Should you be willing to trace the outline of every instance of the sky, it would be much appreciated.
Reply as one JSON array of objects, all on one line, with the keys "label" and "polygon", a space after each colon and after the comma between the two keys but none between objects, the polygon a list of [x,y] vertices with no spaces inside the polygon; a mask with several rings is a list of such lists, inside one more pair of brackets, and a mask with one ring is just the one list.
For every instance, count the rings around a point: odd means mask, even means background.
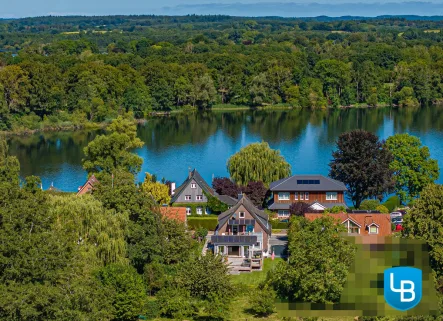
[{"label": "sky", "polygon": [[[366,6],[359,7],[359,3],[385,3],[405,2],[405,0],[300,0],[189,0],[185,1],[179,0],[75,0],[0,0],[0,18],[13,18],[50,15],[76,15],[153,14],[169,14],[173,15],[188,14],[212,14],[216,13],[247,16],[254,15],[261,16],[269,12],[279,14],[280,10],[284,16],[312,16],[331,13],[335,16],[341,11],[349,7],[343,4],[352,4],[353,10],[346,10],[346,13],[365,15],[367,11]],[[443,15],[443,10],[440,11],[440,7],[428,7],[420,5],[421,10],[418,14],[435,15]],[[295,12],[288,12],[287,6],[282,4],[295,3],[303,5],[316,2],[316,5],[305,10],[298,10],[299,6],[292,7]],[[399,12],[399,14],[407,14],[417,12],[410,7],[409,11]],[[421,0],[430,3],[440,3],[443,7],[443,2],[435,0]],[[403,5],[396,7],[402,9]]]}]

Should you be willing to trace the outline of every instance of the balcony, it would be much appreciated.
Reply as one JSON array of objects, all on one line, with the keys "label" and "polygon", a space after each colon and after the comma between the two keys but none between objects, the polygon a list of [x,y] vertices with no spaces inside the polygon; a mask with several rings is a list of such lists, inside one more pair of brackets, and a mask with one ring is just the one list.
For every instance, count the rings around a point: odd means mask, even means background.
[{"label": "balcony", "polygon": [[255,224],[255,219],[231,219],[229,220],[228,221],[228,225],[250,225],[254,226]]}]

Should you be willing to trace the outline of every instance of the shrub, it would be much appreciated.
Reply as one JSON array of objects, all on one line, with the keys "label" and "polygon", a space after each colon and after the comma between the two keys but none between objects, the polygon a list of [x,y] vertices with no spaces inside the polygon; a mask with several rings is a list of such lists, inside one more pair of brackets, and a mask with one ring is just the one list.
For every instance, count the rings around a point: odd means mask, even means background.
[{"label": "shrub", "polygon": [[254,291],[250,299],[250,309],[253,314],[257,316],[264,317],[268,316],[275,312],[275,303],[274,303],[276,295],[274,290],[268,287],[264,287],[263,289],[258,289]]},{"label": "shrub", "polygon": [[364,200],[360,205],[359,209],[362,210],[376,210],[377,206],[381,205],[379,200],[371,199],[367,199],[369,200]]},{"label": "shrub", "polygon": [[380,205],[376,207],[376,210],[380,212],[381,213],[386,214],[390,213],[389,209],[385,206],[384,205]]},{"label": "shrub", "polygon": [[218,224],[218,218],[215,216],[210,216],[206,217],[188,217],[187,222],[189,230],[193,230],[197,231],[199,229],[203,228],[210,231],[214,231],[216,228]]},{"label": "shrub", "polygon": [[160,314],[163,316],[175,319],[183,320],[185,318],[191,316],[197,312],[197,307],[188,290],[174,286],[170,286],[159,291],[157,295],[158,303],[160,310]]},{"label": "shrub", "polygon": [[289,227],[289,223],[287,222],[282,222],[278,220],[270,220],[270,222],[273,230],[274,229],[288,229]]},{"label": "shrub", "polygon": [[328,209],[325,210],[324,213],[332,213],[334,214],[346,212],[346,207],[342,206],[333,206],[332,208]]},{"label": "shrub", "polygon": [[208,230],[206,228],[202,227],[201,227],[196,230],[195,236],[200,238],[203,239],[208,235]]}]

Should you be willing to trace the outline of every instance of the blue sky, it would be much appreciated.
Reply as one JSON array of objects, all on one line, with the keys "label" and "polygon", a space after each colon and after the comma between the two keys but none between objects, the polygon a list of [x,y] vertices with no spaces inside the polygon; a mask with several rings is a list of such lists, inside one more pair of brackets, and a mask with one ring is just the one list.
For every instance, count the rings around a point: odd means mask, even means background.
[{"label": "blue sky", "polygon": [[[240,3],[245,4],[263,3],[279,5],[279,3],[284,3],[293,2],[303,4],[314,2],[332,5],[341,3],[368,3],[405,2],[401,0],[292,0],[189,0],[185,1],[179,0],[79,0],[0,0],[0,17],[6,18],[11,17],[22,17],[48,15],[96,15],[119,14],[156,14],[211,13],[213,12],[203,10],[202,6],[192,6],[196,4],[205,5],[203,8],[207,8],[211,4],[218,4],[218,6],[210,6],[216,10],[222,10],[220,5]],[[249,15],[244,11],[235,12],[235,4],[228,13],[233,13],[236,15]],[[443,14],[443,12],[433,12],[429,9],[429,14]],[[442,3],[441,1],[425,0],[426,2]],[[364,15],[364,9],[362,9],[361,15]]]}]

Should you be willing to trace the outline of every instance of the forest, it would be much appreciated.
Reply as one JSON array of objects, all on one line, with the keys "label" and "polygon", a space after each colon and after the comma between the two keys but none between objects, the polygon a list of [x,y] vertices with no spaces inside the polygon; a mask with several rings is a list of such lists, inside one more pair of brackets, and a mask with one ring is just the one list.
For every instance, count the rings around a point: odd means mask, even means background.
[{"label": "forest", "polygon": [[331,108],[391,106],[402,107],[437,104],[443,102],[443,21],[417,17],[343,18],[322,17],[306,19],[229,17],[225,16],[126,16],[80,17],[41,17],[21,19],[0,20],[0,131],[17,131],[67,127],[85,127],[89,124],[107,122],[126,112],[131,112],[139,119],[148,117],[152,112],[191,111],[202,109],[276,107]]}]

